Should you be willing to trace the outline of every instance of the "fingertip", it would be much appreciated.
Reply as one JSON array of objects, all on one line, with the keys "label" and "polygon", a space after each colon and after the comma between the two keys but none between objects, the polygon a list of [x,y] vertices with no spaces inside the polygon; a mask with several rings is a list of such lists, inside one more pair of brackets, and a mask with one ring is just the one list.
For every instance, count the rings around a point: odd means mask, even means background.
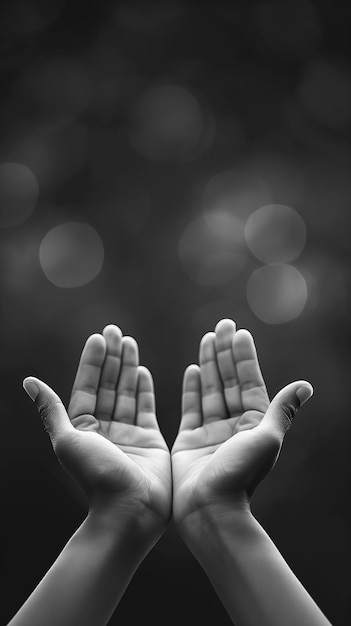
[{"label": "fingertip", "polygon": [[250,331],[244,328],[240,328],[242,329],[237,330],[233,337],[232,342],[233,349],[235,353],[236,357],[240,358],[243,352],[244,354],[248,351],[253,354],[257,357],[256,352],[256,347],[255,343],[254,338]]},{"label": "fingertip", "polygon": [[122,345],[122,333],[119,327],[110,323],[109,325],[105,326],[102,332],[104,338],[106,343],[106,351],[109,356],[118,357],[119,359],[121,355]]},{"label": "fingertip", "polygon": [[106,348],[106,343],[105,339],[102,334],[98,333],[94,333],[88,337],[85,343],[85,346],[90,346],[88,347],[94,346],[95,349],[98,349],[104,352]]},{"label": "fingertip", "polygon": [[153,379],[150,370],[144,366],[138,366],[137,400],[137,412],[136,423],[140,426],[153,428],[157,427],[156,410],[156,403],[154,391]]},{"label": "fingertip", "polygon": [[299,406],[301,406],[311,398],[314,392],[312,385],[306,381],[302,381],[304,382],[300,385],[296,391],[296,394],[298,401]]},{"label": "fingertip", "polygon": [[193,372],[200,373],[200,369],[199,365],[195,364],[191,364],[186,367],[184,374],[191,375]]},{"label": "fingertip", "polygon": [[199,379],[200,381],[200,371],[201,373],[200,367],[196,364],[190,364],[185,368],[183,376],[183,391],[189,386],[189,382],[193,380]]},{"label": "fingertip", "polygon": [[48,385],[44,382],[35,377],[30,376],[25,378],[23,382],[23,386],[25,390],[30,397],[36,405],[41,414],[44,407],[51,405],[60,406],[66,415],[66,412],[60,398],[54,390]]},{"label": "fingertip", "polygon": [[183,379],[182,402],[182,416],[179,428],[180,431],[197,428],[202,424],[201,401],[201,382],[200,367],[195,364],[190,364],[185,370]]},{"label": "fingertip", "polygon": [[117,325],[113,324],[108,324],[103,328],[102,333],[104,337],[112,334],[113,336],[117,335],[121,337],[122,337],[122,332],[120,328]]},{"label": "fingertip", "polygon": [[39,393],[39,389],[38,380],[37,378],[29,376],[24,379],[22,384],[24,389],[34,403]]},{"label": "fingertip", "polygon": [[183,387],[187,384],[189,380],[199,379],[200,381],[200,371],[201,373],[200,367],[196,364],[191,364],[186,367],[186,368],[184,372],[183,379]]},{"label": "fingertip", "polygon": [[247,339],[249,338],[253,340],[253,337],[249,330],[248,330],[244,328],[240,328],[236,333],[235,336],[235,340],[238,341],[242,340],[243,339]]},{"label": "fingertip", "polygon": [[138,344],[134,338],[130,336],[124,336],[122,339],[122,364],[128,365],[132,365],[139,366],[139,349]]},{"label": "fingertip", "polygon": [[235,321],[230,318],[223,318],[216,324],[215,329],[215,333],[221,332],[230,331],[232,332],[236,330],[236,325]]},{"label": "fingertip", "polygon": [[153,392],[154,388],[153,379],[151,372],[147,367],[143,366],[138,366],[138,377],[139,383],[138,387],[139,391],[149,391]]},{"label": "fingertip", "polygon": [[262,420],[262,425],[271,425],[279,431],[282,438],[290,427],[296,415],[303,403],[309,399],[313,393],[313,387],[309,382],[301,380],[290,383],[280,390],[274,397],[269,406],[267,411]]},{"label": "fingertip", "polygon": [[199,358],[200,364],[203,364],[205,361],[213,359],[215,352],[215,342],[216,336],[215,332],[211,332],[206,333],[202,338],[200,342],[199,351]]},{"label": "fingertip", "polygon": [[31,376],[27,376],[23,381],[23,385],[27,382],[31,382],[40,383],[39,379],[35,378],[37,377]]},{"label": "fingertip", "polygon": [[134,337],[127,335],[128,336],[123,336],[122,341],[124,346],[127,346],[132,349],[137,350],[138,350],[138,344]]},{"label": "fingertip", "polygon": [[213,340],[215,337],[215,332],[211,331],[207,331],[202,337],[200,342],[200,346],[209,341]]}]

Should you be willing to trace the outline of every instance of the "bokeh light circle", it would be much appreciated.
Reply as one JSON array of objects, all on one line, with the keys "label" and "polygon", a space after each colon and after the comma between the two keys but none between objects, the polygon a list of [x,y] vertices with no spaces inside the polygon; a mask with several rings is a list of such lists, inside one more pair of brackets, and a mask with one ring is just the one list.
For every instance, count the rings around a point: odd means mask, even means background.
[{"label": "bokeh light circle", "polygon": [[224,208],[219,208],[217,209],[205,211],[203,218],[213,232],[227,242],[232,242],[232,244],[241,245],[245,238],[244,235],[244,221],[234,213]]},{"label": "bokeh light circle", "polygon": [[246,262],[246,258],[241,246],[237,245],[237,241],[231,241],[227,238],[223,238],[208,225],[205,220],[201,218],[197,218],[188,224],[181,237],[179,243],[179,257],[185,271],[192,280],[197,284],[207,286],[224,284],[236,276],[243,268]]},{"label": "bokeh light circle", "polygon": [[252,253],[261,261],[265,263],[271,263],[278,262],[280,263],[289,262],[297,258],[303,250],[306,240],[306,229],[304,221],[297,211],[288,206],[272,204],[262,207],[251,214],[245,226],[245,235],[247,243]]},{"label": "bokeh light circle", "polygon": [[45,236],[40,246],[39,256],[42,268],[46,276],[55,286],[65,288],[72,288],[84,285],[91,281],[100,273],[104,258],[104,250],[102,241],[96,230],[88,224],[72,222],[53,227]]},{"label": "bokeh light circle", "polygon": [[32,213],[36,205],[39,194],[39,185],[32,171],[25,165],[18,163],[8,163],[0,163],[0,227],[5,228],[13,227],[25,221]]},{"label": "bokeh light circle", "polygon": [[187,157],[194,151],[201,140],[203,129],[203,117],[201,107],[195,98],[189,91],[182,87],[171,85],[165,85],[152,88],[143,93],[134,107],[129,135],[130,140],[135,149],[143,156],[149,159],[163,161]]},{"label": "bokeh light circle", "polygon": [[203,192],[203,207],[204,215],[213,212],[218,212],[230,214],[246,219],[251,212],[272,201],[272,196],[269,188],[263,177],[259,173],[246,169],[239,169],[234,169],[226,170],[215,175],[207,182]]},{"label": "bokeh light circle", "polygon": [[298,317],[301,313],[306,305],[308,294],[306,282],[300,271],[295,267],[290,265],[277,263],[263,266],[254,271],[249,279],[247,286],[247,299],[250,307],[254,314],[262,321],[268,324],[279,324],[286,323]]}]

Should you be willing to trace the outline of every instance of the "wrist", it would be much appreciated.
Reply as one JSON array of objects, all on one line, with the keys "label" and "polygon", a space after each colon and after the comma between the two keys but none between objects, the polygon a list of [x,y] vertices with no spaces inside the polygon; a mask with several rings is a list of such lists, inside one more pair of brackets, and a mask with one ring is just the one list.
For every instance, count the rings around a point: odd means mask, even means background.
[{"label": "wrist", "polygon": [[95,526],[98,531],[102,533],[123,541],[125,545],[131,545],[142,548],[150,545],[150,549],[163,533],[169,520],[159,517],[157,513],[150,509],[140,502],[133,502],[109,501],[95,500],[90,506],[87,518],[90,524]]},{"label": "wrist", "polygon": [[248,502],[243,501],[239,501],[230,505],[221,503],[206,505],[191,513],[177,524],[177,528],[180,535],[189,548],[195,555],[212,549],[213,545],[219,541],[222,541],[222,537],[228,534],[231,538],[239,534],[255,521]]}]

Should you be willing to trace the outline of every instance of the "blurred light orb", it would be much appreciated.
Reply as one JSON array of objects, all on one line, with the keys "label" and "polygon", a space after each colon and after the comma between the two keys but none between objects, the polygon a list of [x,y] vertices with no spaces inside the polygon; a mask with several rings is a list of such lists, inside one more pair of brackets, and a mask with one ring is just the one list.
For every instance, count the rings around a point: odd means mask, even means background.
[{"label": "blurred light orb", "polygon": [[151,88],[142,94],[134,108],[129,133],[129,137],[132,145],[140,154],[146,158],[157,161],[164,161],[184,158],[190,155],[201,141],[203,130],[203,117],[201,107],[193,95],[186,88],[170,85]]},{"label": "blurred light orb", "polygon": [[39,257],[42,268],[46,276],[55,286],[65,288],[74,288],[87,284],[99,274],[102,268],[104,257],[104,250],[102,241],[96,230],[88,224],[71,222],[63,224],[53,228],[46,234],[40,246]]},{"label": "blurred light orb", "polygon": [[25,221],[31,214],[36,206],[39,194],[39,186],[36,178],[31,170],[26,166],[20,163],[15,163],[8,162],[4,163],[0,163],[0,228],[10,228],[18,225]]},{"label": "blurred light orb", "polygon": [[245,240],[244,233],[244,221],[240,217],[226,209],[220,207],[217,209],[209,210],[204,213],[204,218],[211,230],[225,241],[229,241],[233,243],[240,244]]},{"label": "blurred light orb", "polygon": [[284,205],[278,205],[272,204],[260,208],[250,215],[245,227],[245,235],[247,243],[252,253],[261,261],[265,263],[273,263],[277,262],[282,263],[289,262],[297,258],[303,250],[306,240],[306,228],[303,220],[296,210]]},{"label": "blurred light orb", "polygon": [[341,129],[349,126],[351,119],[351,76],[350,67],[342,60],[317,59],[306,66],[304,75],[298,89],[298,95],[306,110],[319,122],[333,129]]},{"label": "blurred light orb", "polygon": [[231,170],[226,170],[215,175],[209,180],[204,189],[203,196],[203,211],[205,216],[213,212],[219,212],[245,218],[258,208],[272,201],[271,192],[266,182],[260,175],[253,171],[244,169],[235,169]]},{"label": "blurred light orb", "polygon": [[188,276],[197,284],[205,286],[211,286],[223,284],[234,278],[243,268],[246,262],[246,258],[241,248],[236,247],[236,241],[232,242],[220,236],[214,232],[202,218],[197,218],[188,225],[182,235],[179,242],[179,257],[183,267]]},{"label": "blurred light orb", "polygon": [[263,266],[254,271],[249,280],[247,286],[247,299],[250,307],[254,314],[262,321],[268,324],[279,324],[286,323],[298,317],[301,313],[306,305],[308,293],[305,279],[298,269],[290,265],[277,263]]}]

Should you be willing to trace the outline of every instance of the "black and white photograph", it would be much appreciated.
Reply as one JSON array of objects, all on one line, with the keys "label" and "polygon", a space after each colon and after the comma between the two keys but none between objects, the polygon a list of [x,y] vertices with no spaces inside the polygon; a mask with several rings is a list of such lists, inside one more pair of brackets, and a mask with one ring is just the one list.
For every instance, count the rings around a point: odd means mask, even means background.
[{"label": "black and white photograph", "polygon": [[2,539],[3,575],[0,623],[9,626],[346,626],[350,625],[351,443],[350,399],[351,321],[351,3],[328,0],[0,0],[0,159]]}]

